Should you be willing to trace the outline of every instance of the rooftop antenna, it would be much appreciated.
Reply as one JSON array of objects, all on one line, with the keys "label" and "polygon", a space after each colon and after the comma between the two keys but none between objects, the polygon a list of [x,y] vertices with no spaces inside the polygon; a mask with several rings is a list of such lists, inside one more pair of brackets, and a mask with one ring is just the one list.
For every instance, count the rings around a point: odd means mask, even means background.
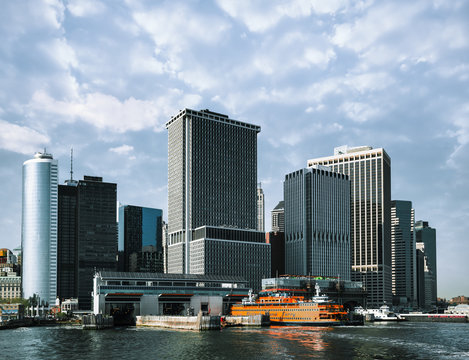
[{"label": "rooftop antenna", "polygon": [[73,180],[73,148],[71,148],[71,152],[70,157],[71,157],[70,162],[70,180]]}]

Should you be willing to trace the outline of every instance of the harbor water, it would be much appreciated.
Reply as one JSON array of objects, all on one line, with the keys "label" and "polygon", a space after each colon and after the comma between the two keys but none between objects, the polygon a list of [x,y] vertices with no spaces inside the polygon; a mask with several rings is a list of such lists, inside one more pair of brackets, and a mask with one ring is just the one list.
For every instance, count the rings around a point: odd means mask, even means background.
[{"label": "harbor water", "polygon": [[469,323],[421,323],[403,322],[401,323],[378,323],[349,327],[306,327],[226,328],[219,331],[191,331],[128,327],[95,331],[73,326],[33,327],[0,331],[1,359],[130,359],[310,359],[469,359]]}]

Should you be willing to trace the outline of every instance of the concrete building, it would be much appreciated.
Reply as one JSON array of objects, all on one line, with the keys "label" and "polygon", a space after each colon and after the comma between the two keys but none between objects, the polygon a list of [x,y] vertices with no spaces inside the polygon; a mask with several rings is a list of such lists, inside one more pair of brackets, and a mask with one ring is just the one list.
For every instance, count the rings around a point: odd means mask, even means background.
[{"label": "concrete building", "polygon": [[343,146],[334,149],[334,156],[319,158],[308,160],[308,167],[315,165],[330,166],[333,171],[348,175],[351,182],[351,248],[352,280],[363,282],[368,294],[368,307],[380,307],[383,303],[392,304],[391,232],[391,159],[383,148],[374,149],[368,146],[352,148]]},{"label": "concrete building", "polygon": [[264,193],[260,183],[259,182],[257,189],[257,230],[263,232],[265,232],[265,204]]},{"label": "concrete building", "polygon": [[272,232],[285,232],[285,224],[284,205],[284,201],[280,201],[276,206],[271,212],[271,222]]},{"label": "concrete building", "polygon": [[265,233],[252,230],[248,230],[233,228],[202,226],[193,231],[190,246],[191,255],[190,262],[190,274],[233,276],[239,276],[247,280],[248,285],[256,291],[261,288],[261,279],[270,276],[271,270],[271,245],[265,242]]},{"label": "concrete building", "polygon": [[333,277],[339,277],[345,280],[350,280],[350,182],[347,175],[331,171],[329,167],[314,165],[309,168],[299,170],[286,175],[284,182],[285,220],[285,270],[287,274]]},{"label": "concrete building", "polygon": [[391,203],[391,238],[392,260],[392,281],[393,303],[395,306],[412,307],[416,306],[417,289],[416,284],[416,252],[414,232],[413,228],[414,224],[414,210],[410,201],[394,200]]},{"label": "concrete building", "polygon": [[432,285],[431,289],[426,289],[429,293],[431,300],[431,306],[436,306],[437,294],[437,264],[436,241],[436,231],[434,228],[430,227],[428,222],[420,220],[415,223],[415,233],[416,243],[424,243],[424,252],[427,259],[427,265],[431,274],[432,279],[431,280]]},{"label": "concrete building", "polygon": [[37,152],[33,158],[24,162],[23,169],[22,214],[22,277],[23,297],[28,298],[36,294],[44,301],[50,304],[55,304],[57,288],[57,209],[58,163],[51,154]]},{"label": "concrete building", "polygon": [[12,269],[4,267],[0,273],[0,299],[13,299],[22,298],[21,285],[21,276],[18,276],[16,272],[12,271]]},{"label": "concrete building", "polygon": [[[255,259],[271,249],[266,244],[257,242],[260,232],[256,234],[257,223],[256,202],[257,180],[257,133],[261,131],[258,126],[231,119],[227,116],[206,110],[196,111],[184,108],[166,124],[168,132],[168,273],[191,273],[191,269],[207,269],[211,267],[199,264],[202,258],[209,263],[218,261],[216,253],[191,253],[192,248],[196,251],[201,251],[202,246],[191,246],[192,235],[201,228],[219,228],[235,230],[251,230],[247,231],[230,232],[230,238],[213,238],[209,241],[213,244],[217,241],[226,250],[241,251],[243,247],[245,253],[256,251]],[[270,262],[265,262],[266,269],[259,271],[257,266],[251,269],[243,263],[247,258],[234,256],[230,262],[241,261],[237,264],[229,264],[233,268],[243,268],[258,277],[253,285],[260,284],[261,275],[270,273]],[[228,267],[220,266],[217,275],[228,275]],[[244,238],[241,239],[231,238],[234,233]],[[253,277],[246,274],[248,280]],[[193,255],[197,260],[191,261]]]},{"label": "concrete building", "polygon": [[124,313],[129,313],[130,317],[142,315],[186,315],[190,313],[197,315],[199,311],[209,312],[213,314],[227,314],[231,305],[239,301],[248,295],[249,290],[245,280],[240,277],[190,274],[135,273],[109,272],[97,272],[94,277],[94,313],[110,315],[117,312]]},{"label": "concrete building", "polygon": [[163,272],[164,268],[163,249],[163,211],[158,209],[129,205],[119,205],[119,212],[118,235],[118,251],[123,257],[123,271],[128,272]]}]

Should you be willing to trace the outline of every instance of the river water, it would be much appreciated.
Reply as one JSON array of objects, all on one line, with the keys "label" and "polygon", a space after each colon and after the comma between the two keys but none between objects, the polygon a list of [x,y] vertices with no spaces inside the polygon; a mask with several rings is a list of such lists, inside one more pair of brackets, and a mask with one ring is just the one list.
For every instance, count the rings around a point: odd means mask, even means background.
[{"label": "river water", "polygon": [[319,327],[228,328],[218,331],[193,332],[152,328],[118,328],[98,331],[82,329],[76,326],[36,327],[0,331],[0,359],[171,359],[306,359],[310,358],[323,359],[469,359],[469,323],[407,323],[376,323],[363,326],[327,328]]}]

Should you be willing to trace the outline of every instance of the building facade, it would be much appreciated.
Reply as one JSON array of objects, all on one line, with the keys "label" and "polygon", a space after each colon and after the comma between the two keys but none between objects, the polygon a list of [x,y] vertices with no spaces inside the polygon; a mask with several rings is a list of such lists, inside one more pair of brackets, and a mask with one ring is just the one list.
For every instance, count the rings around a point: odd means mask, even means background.
[{"label": "building facade", "polygon": [[271,212],[271,220],[272,232],[285,232],[285,221],[284,206],[284,202],[282,199]]},{"label": "building facade", "polygon": [[25,161],[23,165],[22,219],[22,277],[23,297],[28,298],[36,294],[43,301],[51,305],[55,303],[57,287],[56,283],[57,277],[57,235],[58,161],[54,160],[52,155],[44,152],[35,154],[33,159]]},{"label": "building facade", "polygon": [[394,200],[391,203],[391,238],[392,260],[392,282],[393,304],[408,307],[416,307],[416,252],[414,232],[413,228],[414,224],[414,210],[410,201]]},{"label": "building facade", "polygon": [[164,268],[163,255],[163,219],[163,211],[158,209],[129,205],[119,205],[119,212],[118,235],[118,252],[123,255],[123,271],[138,272],[163,272]]},{"label": "building facade", "polygon": [[348,175],[351,182],[351,248],[352,280],[361,281],[364,285],[368,294],[368,307],[378,307],[385,303],[392,303],[391,239],[391,159],[383,148],[374,149],[368,146],[352,148],[344,146],[335,148],[333,156],[308,160],[308,166],[319,165],[329,166],[336,172]]},{"label": "building facade", "polygon": [[[416,243],[424,243],[424,253],[427,259],[427,264],[428,270],[426,273],[429,278],[431,275],[431,279],[427,279],[426,284],[426,291],[429,295],[427,296],[431,299],[427,305],[436,306],[437,296],[437,264],[436,241],[436,231],[434,228],[430,227],[428,222],[420,220],[415,223],[415,233]],[[431,283],[431,289],[430,286]]]},{"label": "building facade", "polygon": [[320,276],[325,277],[339,277],[345,280],[350,280],[351,273],[350,258],[350,182],[347,175],[331,171],[329,167],[316,166],[299,170],[286,175],[284,183],[285,229],[285,270],[287,274]]},{"label": "building facade", "polygon": [[115,183],[107,183],[102,181],[102,177],[84,176],[84,179],[79,181],[67,180],[65,185],[59,185],[59,192],[58,273],[57,277],[58,289],[58,296],[60,300],[78,298],[80,309],[86,310],[91,308],[93,277],[95,271],[104,270],[116,271],[117,267],[117,246],[118,242],[116,216],[116,196],[117,187]]},{"label": "building facade", "polygon": [[17,273],[8,268],[4,268],[0,273],[0,299],[15,299],[22,298],[21,287],[21,276],[18,276]]},{"label": "building facade", "polygon": [[[226,115],[215,113],[208,110],[196,111],[184,108],[166,124],[168,134],[168,272],[189,274],[194,263],[191,259],[192,241],[194,230],[205,227],[251,230],[252,241],[237,239],[214,238],[209,241],[224,240],[223,247],[235,247],[244,246],[247,250],[251,243],[258,246],[255,240],[258,235],[253,235],[257,227],[257,205],[256,201],[257,179],[257,133],[261,131],[258,126],[231,119]],[[205,257],[205,262],[216,262],[218,259]],[[194,255],[200,262],[200,253]],[[209,252],[210,256],[216,256],[214,252]],[[265,272],[269,272],[270,264]],[[242,267],[242,264],[232,265]],[[257,276],[263,276],[261,271]],[[209,268],[204,266],[204,271]]]},{"label": "building facade", "polygon": [[57,258],[57,295],[60,300],[77,297],[78,291],[78,181],[67,181],[66,185],[58,185],[58,240],[57,249],[58,253]]},{"label": "building facade", "polygon": [[263,232],[265,232],[265,204],[264,193],[260,183],[259,182],[257,189],[257,230]]},{"label": "building facade", "polygon": [[117,249],[118,245],[116,215],[117,193],[117,184],[103,182],[102,177],[84,176],[84,179],[79,181],[78,188],[78,297],[79,305],[80,309],[91,309],[91,304],[93,285],[93,277],[95,272],[101,270],[115,271],[117,267]]}]

